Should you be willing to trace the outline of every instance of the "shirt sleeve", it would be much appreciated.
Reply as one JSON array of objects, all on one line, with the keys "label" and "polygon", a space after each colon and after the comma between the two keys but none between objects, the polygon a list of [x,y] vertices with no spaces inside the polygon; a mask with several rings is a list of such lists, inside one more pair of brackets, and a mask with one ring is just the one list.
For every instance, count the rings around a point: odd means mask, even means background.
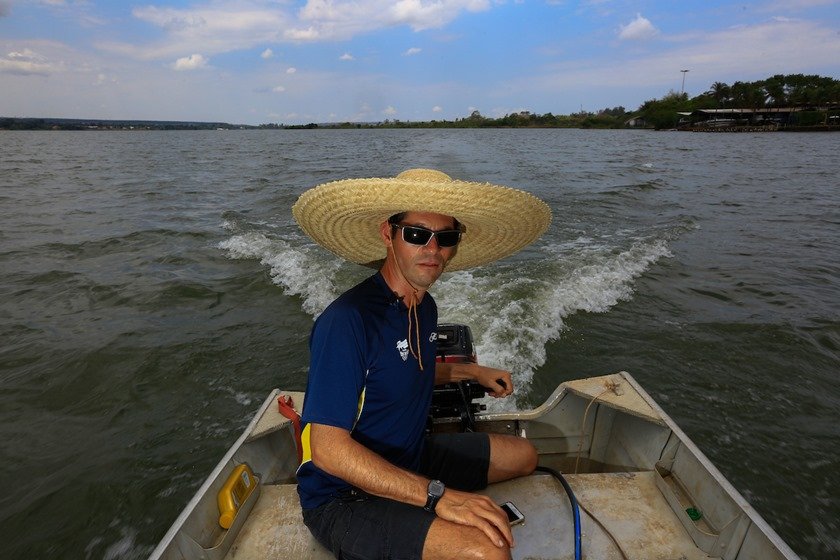
[{"label": "shirt sleeve", "polygon": [[320,316],[314,325],[310,341],[310,370],[302,420],[307,423],[323,424],[351,430],[355,422],[366,375],[365,330],[359,311],[351,306],[343,305],[332,305]]}]

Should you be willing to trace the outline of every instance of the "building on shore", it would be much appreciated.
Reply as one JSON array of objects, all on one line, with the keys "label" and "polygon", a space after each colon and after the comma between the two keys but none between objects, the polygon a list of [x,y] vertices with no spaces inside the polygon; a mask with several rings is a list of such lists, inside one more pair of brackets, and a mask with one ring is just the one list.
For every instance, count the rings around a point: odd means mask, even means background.
[{"label": "building on shore", "polygon": [[834,105],[823,107],[772,107],[752,108],[697,109],[689,112],[678,112],[678,130],[719,132],[797,130],[840,130],[840,105]]}]

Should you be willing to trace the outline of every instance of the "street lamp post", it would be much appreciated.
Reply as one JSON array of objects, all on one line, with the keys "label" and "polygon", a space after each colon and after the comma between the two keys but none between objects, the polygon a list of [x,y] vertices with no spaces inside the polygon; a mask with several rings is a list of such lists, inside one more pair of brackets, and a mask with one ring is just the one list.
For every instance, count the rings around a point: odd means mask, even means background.
[{"label": "street lamp post", "polygon": [[686,73],[690,71],[688,69],[684,69],[679,71],[682,73],[682,81],[681,94],[685,93],[684,92],[684,89]]}]

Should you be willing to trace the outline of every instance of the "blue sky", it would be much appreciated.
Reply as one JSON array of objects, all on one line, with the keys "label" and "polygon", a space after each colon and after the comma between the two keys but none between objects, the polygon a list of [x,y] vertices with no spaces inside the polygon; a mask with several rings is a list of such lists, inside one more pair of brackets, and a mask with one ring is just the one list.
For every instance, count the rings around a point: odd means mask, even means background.
[{"label": "blue sky", "polygon": [[352,1],[218,0],[130,2],[95,0],[0,0],[0,116],[221,121],[244,124],[453,119],[467,116],[475,110],[492,117],[520,111],[562,114],[621,106],[634,110],[645,101],[682,89],[692,96],[707,91],[713,82],[755,81],[779,73],[819,74],[840,79],[840,0],[733,1],[515,0],[450,0]]}]

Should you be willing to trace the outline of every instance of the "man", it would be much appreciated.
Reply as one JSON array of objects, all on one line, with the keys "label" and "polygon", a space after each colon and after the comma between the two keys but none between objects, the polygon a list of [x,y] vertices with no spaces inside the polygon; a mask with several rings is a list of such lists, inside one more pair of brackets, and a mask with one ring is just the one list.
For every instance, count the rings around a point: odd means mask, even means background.
[{"label": "man", "polygon": [[508,397],[513,388],[509,372],[472,364],[435,364],[437,308],[428,290],[444,271],[470,268],[511,254],[540,236],[550,223],[550,209],[532,195],[506,187],[453,180],[437,170],[410,170],[390,179],[353,179],[324,184],[303,194],[292,210],[303,230],[333,252],[359,264],[378,264],[379,272],[336,299],[315,322],[310,342],[311,364],[303,415],[303,460],[297,474],[304,520],[314,536],[339,558],[509,558],[514,541],[505,513],[487,497],[473,493],[490,483],[530,474],[537,464],[537,452],[525,438],[485,433],[424,436],[433,385],[470,378],[491,389],[493,397]]}]

